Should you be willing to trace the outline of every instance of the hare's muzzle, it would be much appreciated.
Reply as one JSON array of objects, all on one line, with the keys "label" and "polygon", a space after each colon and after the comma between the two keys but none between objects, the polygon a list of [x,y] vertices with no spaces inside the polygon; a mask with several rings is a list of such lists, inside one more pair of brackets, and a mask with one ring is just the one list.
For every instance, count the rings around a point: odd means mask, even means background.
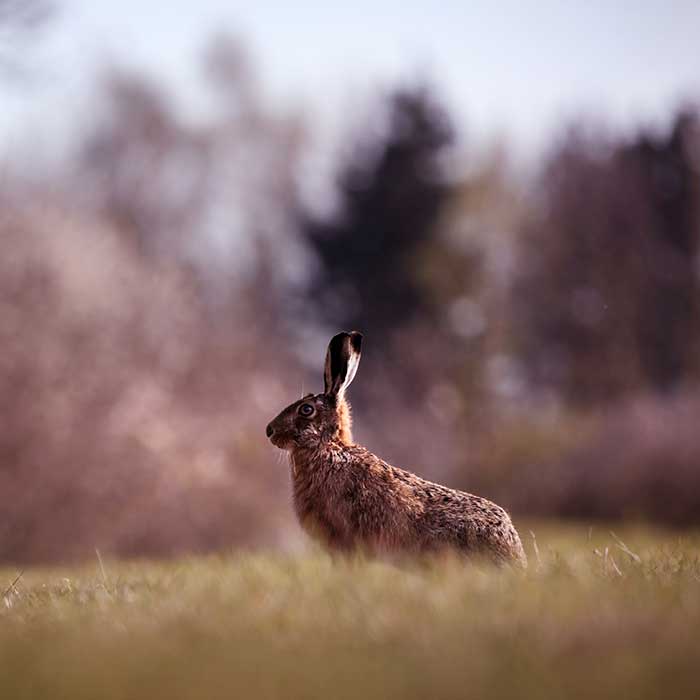
[{"label": "hare's muzzle", "polygon": [[270,440],[273,445],[281,449],[285,449],[288,442],[284,437],[284,433],[279,431],[275,429],[271,422],[266,428],[266,435]]}]

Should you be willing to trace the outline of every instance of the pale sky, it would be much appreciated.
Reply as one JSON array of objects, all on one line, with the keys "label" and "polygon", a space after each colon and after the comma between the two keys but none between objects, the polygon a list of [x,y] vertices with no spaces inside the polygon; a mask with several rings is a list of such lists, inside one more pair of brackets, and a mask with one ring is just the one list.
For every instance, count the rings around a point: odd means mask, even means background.
[{"label": "pale sky", "polygon": [[47,29],[32,58],[37,74],[29,90],[0,85],[0,127],[8,139],[20,139],[39,124],[50,139],[60,139],[66,124],[77,125],[85,115],[84,96],[96,71],[106,60],[142,68],[178,87],[181,101],[196,113],[199,101],[197,60],[208,37],[223,30],[240,37],[249,49],[273,107],[304,106],[327,129],[341,123],[350,106],[373,88],[418,74],[428,76],[439,89],[463,133],[477,140],[504,134],[520,152],[536,152],[553,129],[579,114],[595,117],[616,128],[662,121],[680,101],[700,98],[700,0],[652,0],[622,1],[452,2],[356,0],[352,3],[213,0],[63,0],[59,20]]}]

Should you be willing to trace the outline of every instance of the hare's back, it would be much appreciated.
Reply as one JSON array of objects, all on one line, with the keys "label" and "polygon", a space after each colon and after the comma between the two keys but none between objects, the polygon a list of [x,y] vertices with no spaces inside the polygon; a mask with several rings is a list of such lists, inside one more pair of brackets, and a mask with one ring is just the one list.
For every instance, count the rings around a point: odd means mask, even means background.
[{"label": "hare's back", "polygon": [[448,546],[470,553],[482,553],[500,560],[524,560],[525,555],[518,535],[506,510],[486,498],[424,480],[404,471],[406,482],[416,494],[417,499],[423,504],[423,510],[417,524],[418,534],[425,549],[436,549]]},{"label": "hare's back", "polygon": [[[387,534],[394,530],[396,543],[411,550],[434,551],[448,547],[467,553],[481,553],[500,561],[516,559],[524,562],[524,554],[520,540],[508,514],[503,508],[485,498],[428,481],[408,471],[389,464],[361,446],[353,446],[346,450],[345,455],[351,465],[348,475],[354,486],[354,495],[361,494],[360,498],[353,499],[353,510],[370,530]],[[364,535],[367,527],[360,527]]]}]

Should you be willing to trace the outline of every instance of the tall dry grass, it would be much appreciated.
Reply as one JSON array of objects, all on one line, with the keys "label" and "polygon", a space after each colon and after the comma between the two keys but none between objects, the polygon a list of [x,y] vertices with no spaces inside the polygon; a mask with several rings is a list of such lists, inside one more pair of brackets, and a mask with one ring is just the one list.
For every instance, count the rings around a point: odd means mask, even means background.
[{"label": "tall dry grass", "polygon": [[[29,569],[0,602],[0,694],[13,698],[128,698],[135,700],[166,696],[173,699],[250,697],[263,698],[462,698],[619,698],[621,694],[642,700],[695,696],[700,655],[700,567],[697,535],[671,536],[657,531],[621,530],[614,535],[584,526],[548,528],[533,524],[540,557],[536,557],[529,537],[525,538],[532,563],[527,573],[453,560],[411,562],[402,566],[352,559],[333,560],[321,554],[289,557],[259,554],[180,559],[169,563],[139,562],[92,561],[80,568]],[[0,570],[0,586],[10,586],[16,570]]]}]

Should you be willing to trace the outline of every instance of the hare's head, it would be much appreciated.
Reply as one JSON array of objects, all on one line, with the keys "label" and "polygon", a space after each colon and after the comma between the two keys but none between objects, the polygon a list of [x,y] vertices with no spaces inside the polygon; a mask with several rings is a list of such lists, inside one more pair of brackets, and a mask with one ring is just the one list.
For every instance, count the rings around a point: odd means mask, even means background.
[{"label": "hare's head", "polygon": [[319,394],[309,394],[286,408],[273,420],[267,425],[266,434],[273,444],[282,449],[292,450],[296,447],[313,447],[324,441],[337,440],[345,444],[352,444],[350,409],[345,397],[345,391],[352,381],[358,368],[361,351],[362,335],[356,332],[336,334],[330,341],[326,356],[324,374],[324,392]]}]

